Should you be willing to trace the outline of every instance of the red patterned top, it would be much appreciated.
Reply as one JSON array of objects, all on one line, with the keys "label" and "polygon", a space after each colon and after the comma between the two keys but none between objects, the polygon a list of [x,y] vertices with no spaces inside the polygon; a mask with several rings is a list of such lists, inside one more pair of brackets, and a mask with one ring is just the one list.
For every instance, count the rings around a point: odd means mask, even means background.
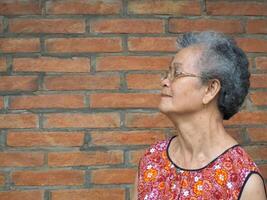
[{"label": "red patterned top", "polygon": [[228,149],[215,159],[203,168],[191,170],[184,169],[179,167],[173,163],[168,154],[168,148],[171,140],[158,142],[150,147],[140,161],[139,165],[138,196],[138,200],[209,200],[213,199],[228,200],[235,200],[240,198],[244,186],[250,175],[254,173],[260,174],[258,168],[246,152],[238,144]]}]

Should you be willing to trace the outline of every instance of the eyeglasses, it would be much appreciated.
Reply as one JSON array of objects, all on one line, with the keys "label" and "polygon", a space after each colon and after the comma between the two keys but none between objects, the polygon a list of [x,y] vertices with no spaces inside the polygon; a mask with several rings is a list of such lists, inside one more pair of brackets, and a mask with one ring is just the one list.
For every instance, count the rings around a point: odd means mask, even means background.
[{"label": "eyeglasses", "polygon": [[201,76],[199,75],[194,74],[180,71],[180,70],[173,67],[169,67],[169,70],[163,73],[161,77],[161,80],[167,79],[168,78],[172,83],[176,78],[189,77],[197,77],[201,78]]}]

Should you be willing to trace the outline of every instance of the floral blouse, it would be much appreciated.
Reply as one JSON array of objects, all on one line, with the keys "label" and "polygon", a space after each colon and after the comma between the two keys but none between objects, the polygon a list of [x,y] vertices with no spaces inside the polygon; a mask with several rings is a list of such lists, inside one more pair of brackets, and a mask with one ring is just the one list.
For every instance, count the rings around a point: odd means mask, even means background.
[{"label": "floral blouse", "polygon": [[259,174],[259,170],[247,153],[238,145],[236,145],[228,149],[215,159],[203,168],[191,170],[181,168],[173,163],[168,154],[168,149],[170,142],[174,137],[167,141],[161,141],[153,145],[149,148],[141,159],[139,164],[138,187],[138,200],[209,200],[213,199],[224,200],[235,200],[240,198],[244,186],[250,175],[254,173]]}]

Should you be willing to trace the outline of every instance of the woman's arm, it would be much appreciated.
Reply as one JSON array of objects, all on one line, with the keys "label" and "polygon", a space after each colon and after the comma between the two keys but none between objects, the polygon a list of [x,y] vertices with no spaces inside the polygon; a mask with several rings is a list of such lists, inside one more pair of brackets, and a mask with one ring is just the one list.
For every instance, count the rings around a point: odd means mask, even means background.
[{"label": "woman's arm", "polygon": [[266,192],[263,180],[259,174],[255,173],[250,176],[245,184],[244,188],[242,192],[240,200],[265,200],[267,199],[266,194]]}]

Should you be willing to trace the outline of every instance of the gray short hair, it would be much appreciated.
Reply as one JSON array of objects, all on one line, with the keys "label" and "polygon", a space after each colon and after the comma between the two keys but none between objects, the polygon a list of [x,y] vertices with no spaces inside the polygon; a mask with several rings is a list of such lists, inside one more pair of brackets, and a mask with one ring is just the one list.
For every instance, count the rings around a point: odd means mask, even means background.
[{"label": "gray short hair", "polygon": [[235,114],[239,111],[239,109],[243,103],[248,92],[250,84],[249,80],[250,74],[248,67],[249,63],[247,58],[244,52],[237,45],[233,39],[221,33],[213,32],[202,32],[198,33],[185,33],[182,37],[177,39],[178,44],[180,48],[185,48],[191,45],[201,45],[203,51],[200,59],[198,65],[202,78],[202,82],[206,84],[208,80],[214,79],[218,79],[221,84],[221,89],[219,93],[218,103],[218,107],[223,117],[223,119],[228,120]]}]

